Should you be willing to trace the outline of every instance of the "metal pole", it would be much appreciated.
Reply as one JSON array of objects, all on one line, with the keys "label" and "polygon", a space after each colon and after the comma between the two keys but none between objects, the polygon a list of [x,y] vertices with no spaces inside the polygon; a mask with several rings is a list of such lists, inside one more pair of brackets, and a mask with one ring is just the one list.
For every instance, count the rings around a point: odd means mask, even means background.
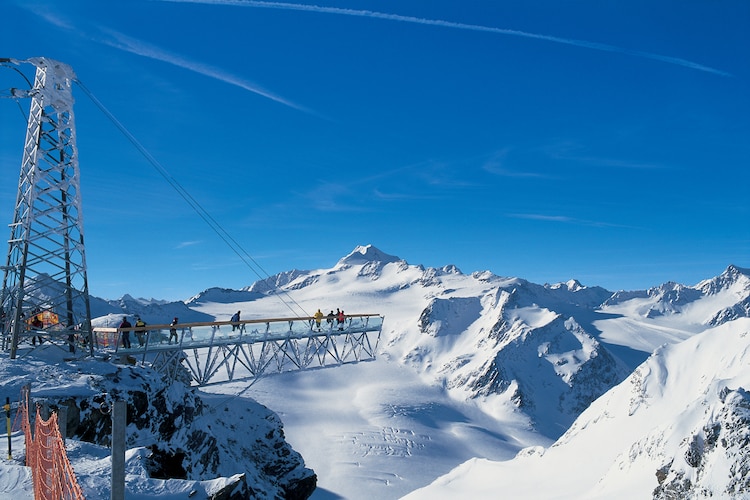
[{"label": "metal pole", "polygon": [[67,435],[67,418],[68,410],[67,406],[60,406],[57,411],[58,421],[58,426],[60,434],[64,445]]},{"label": "metal pole", "polygon": [[112,414],[112,453],[111,458],[112,466],[111,489],[111,500],[125,500],[125,447],[127,407],[126,401],[115,401],[113,405]]}]

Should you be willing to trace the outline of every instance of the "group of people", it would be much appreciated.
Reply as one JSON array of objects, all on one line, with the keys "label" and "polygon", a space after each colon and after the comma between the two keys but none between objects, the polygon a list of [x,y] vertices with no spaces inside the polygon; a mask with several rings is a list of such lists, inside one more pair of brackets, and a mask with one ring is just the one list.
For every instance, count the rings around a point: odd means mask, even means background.
[{"label": "group of people", "polygon": [[[121,330],[121,343],[123,348],[131,348],[130,330],[134,327],[128,320],[127,317],[123,317],[121,322],[118,328]],[[136,316],[135,328],[134,332],[138,341],[140,347],[144,347],[148,333],[145,327],[147,324],[138,316]],[[170,325],[170,331],[168,343],[172,345],[173,338],[176,345],[178,342],[178,336],[176,326],[178,323],[178,317],[174,317]]]},{"label": "group of people", "polygon": [[[127,317],[123,317],[119,327],[121,334],[121,343],[123,348],[131,349],[130,331],[134,331],[139,344],[142,348],[145,344],[147,335],[146,323],[138,316],[136,316],[135,330],[132,324],[128,321]],[[324,316],[331,330],[336,322],[339,331],[343,331],[346,317],[343,310],[337,308],[335,314],[333,310],[325,317],[319,308],[313,317],[318,331],[321,331],[321,326]],[[177,332],[178,318],[175,316],[170,324],[168,344],[172,344],[173,339],[176,345],[178,342],[178,336]],[[240,317],[242,311],[238,311],[231,316],[232,331],[242,328]]]},{"label": "group of people", "polygon": [[[326,317],[327,324],[329,325],[329,329],[332,329],[335,321],[338,327],[338,331],[343,331],[346,316],[343,310],[337,308],[335,314],[332,309]],[[324,315],[319,308],[313,316],[317,330],[321,332],[321,325]]]}]

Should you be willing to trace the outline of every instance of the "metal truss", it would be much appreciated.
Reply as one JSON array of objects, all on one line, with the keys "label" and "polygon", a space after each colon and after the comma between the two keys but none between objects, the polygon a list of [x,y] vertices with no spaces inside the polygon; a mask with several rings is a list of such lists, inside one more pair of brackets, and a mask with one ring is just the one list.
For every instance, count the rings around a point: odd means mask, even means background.
[{"label": "metal truss", "polygon": [[10,348],[10,359],[15,359],[19,343],[31,339],[55,343],[74,352],[77,339],[82,339],[92,350],[89,299],[81,209],[80,180],[73,109],[72,84],[76,77],[68,65],[45,58],[33,58],[24,61],[0,60],[3,66],[31,63],[36,69],[34,84],[28,91],[13,89],[12,98],[30,98],[31,102],[15,207],[4,274],[1,300],[3,349]]},{"label": "metal truss", "polygon": [[[109,346],[117,359],[124,361],[128,357],[141,358],[141,363],[148,364],[172,380],[189,373],[191,382],[201,386],[240,379],[256,378],[266,374],[337,365],[375,359],[382,328],[382,315],[350,315],[340,330],[332,326],[318,330],[310,318],[299,318],[267,320],[252,320],[242,323],[238,335],[221,335],[220,330],[227,322],[178,325],[182,333],[180,343],[163,344],[168,325],[149,326],[149,340],[141,347],[125,349],[119,347],[118,328],[94,328],[98,344]],[[247,329],[257,323],[265,324],[264,331]]]}]

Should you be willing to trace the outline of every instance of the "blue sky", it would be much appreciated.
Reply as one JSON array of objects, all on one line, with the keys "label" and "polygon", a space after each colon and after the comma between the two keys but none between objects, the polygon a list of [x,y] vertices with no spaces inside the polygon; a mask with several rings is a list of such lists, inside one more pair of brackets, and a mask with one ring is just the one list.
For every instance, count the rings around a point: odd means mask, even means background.
[{"label": "blue sky", "polygon": [[[242,1],[168,2],[5,1],[0,58],[50,57],[71,65],[82,83],[253,260],[248,267],[77,86],[74,90],[90,292],[98,297],[115,298],[125,295],[181,300],[212,286],[239,288],[281,270],[328,268],[358,245],[371,244],[412,264],[457,266],[465,273],[482,270],[542,283],[572,279],[610,289],[643,289],[671,280],[691,285],[722,272],[730,264],[750,268],[750,84],[750,3],[743,1],[531,1],[527,2],[367,1],[298,3]],[[0,218],[11,222],[25,125],[16,102],[0,98]],[[0,90],[22,85],[18,74],[0,67]]]}]

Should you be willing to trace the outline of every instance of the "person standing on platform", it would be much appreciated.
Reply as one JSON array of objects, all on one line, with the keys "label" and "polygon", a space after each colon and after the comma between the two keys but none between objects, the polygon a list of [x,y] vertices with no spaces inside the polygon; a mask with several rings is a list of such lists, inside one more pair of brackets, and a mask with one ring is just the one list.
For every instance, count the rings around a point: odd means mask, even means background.
[{"label": "person standing on platform", "polygon": [[315,321],[316,325],[318,331],[321,331],[321,323],[322,319],[324,316],[320,309],[318,309],[314,315],[313,317]]},{"label": "person standing on platform", "polygon": [[121,330],[122,344],[123,348],[131,348],[130,335],[130,330],[126,330],[132,327],[131,323],[127,319],[127,317],[123,317],[123,319],[119,327],[121,329],[127,329],[125,330]]},{"label": "person standing on platform", "polygon": [[240,311],[237,311],[231,318],[232,325],[232,329],[233,333],[236,329],[240,329],[240,323],[239,325],[240,319]]},{"label": "person standing on platform", "polygon": [[338,311],[337,320],[339,328],[338,329],[339,331],[343,331],[344,329],[345,315],[343,310],[339,310],[341,311]]},{"label": "person standing on platform", "polygon": [[176,345],[178,342],[178,337],[177,333],[176,326],[178,323],[178,319],[179,318],[175,317],[174,318],[170,324],[170,332],[169,339],[168,343],[171,344],[172,342],[173,337]]},{"label": "person standing on platform", "polygon": [[[145,340],[146,330],[136,330],[135,333],[140,347],[144,347]],[[139,317],[137,317],[135,327],[142,328],[146,326],[146,323]]]}]

